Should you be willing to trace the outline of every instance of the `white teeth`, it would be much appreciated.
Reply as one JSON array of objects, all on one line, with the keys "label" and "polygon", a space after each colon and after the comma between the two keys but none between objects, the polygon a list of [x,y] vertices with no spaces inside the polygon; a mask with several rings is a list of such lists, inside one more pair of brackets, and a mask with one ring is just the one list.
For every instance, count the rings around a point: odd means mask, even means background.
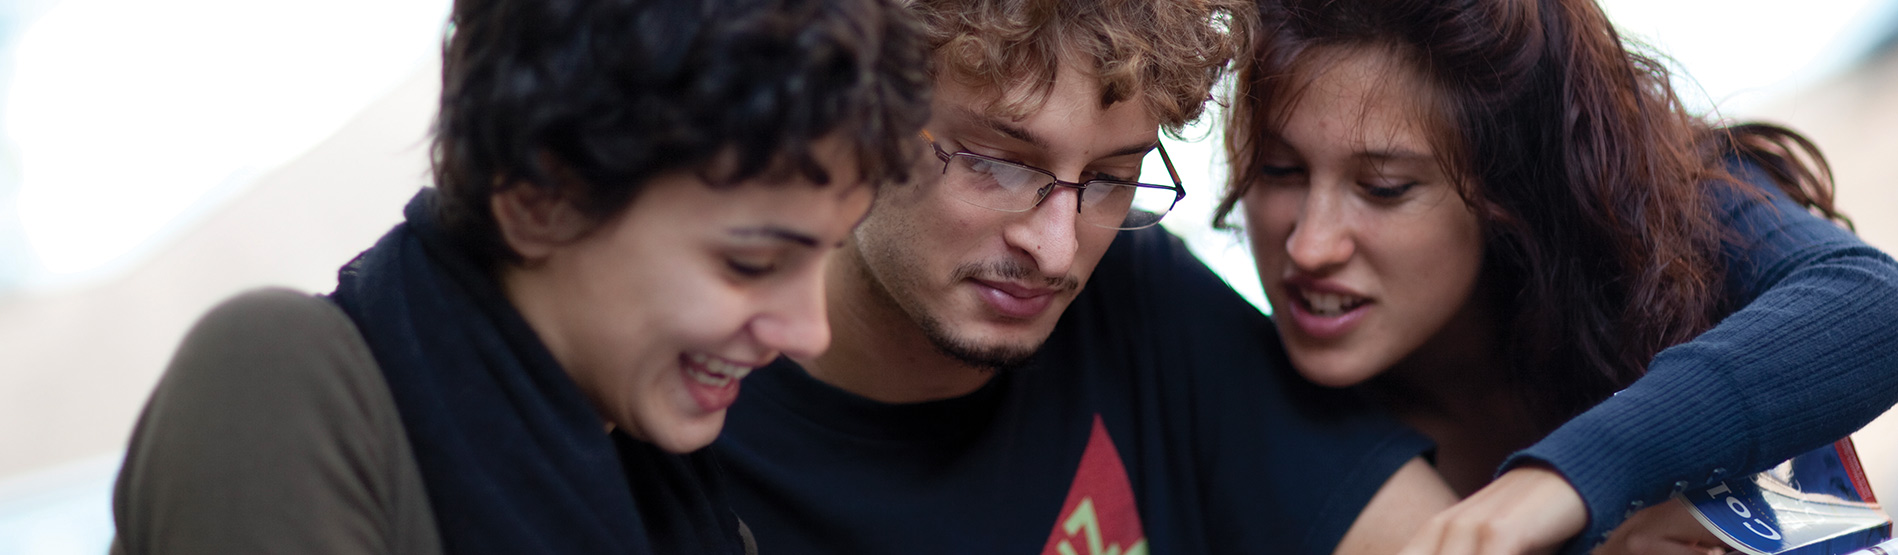
[{"label": "white teeth", "polygon": [[1363,304],[1366,300],[1358,297],[1327,293],[1300,291],[1312,314],[1319,316],[1328,317],[1340,316],[1349,310]]},{"label": "white teeth", "polygon": [[722,387],[732,382],[733,378],[714,375],[702,372],[697,369],[691,369],[686,373],[695,381],[702,384],[717,387]]},{"label": "white teeth", "polygon": [[733,364],[724,360],[699,353],[688,353],[687,358],[691,364],[687,365],[687,373],[694,381],[716,387],[721,387],[734,381],[743,379],[756,368]]}]

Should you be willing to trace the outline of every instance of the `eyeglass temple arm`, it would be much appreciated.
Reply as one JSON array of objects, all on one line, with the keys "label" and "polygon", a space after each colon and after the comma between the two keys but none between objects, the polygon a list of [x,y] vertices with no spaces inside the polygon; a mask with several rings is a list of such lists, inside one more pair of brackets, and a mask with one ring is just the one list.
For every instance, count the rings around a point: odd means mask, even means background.
[{"label": "eyeglass temple arm", "polygon": [[949,161],[950,155],[944,151],[937,145],[933,136],[927,130],[920,130],[919,134],[926,142],[932,148],[933,152],[941,161],[946,162],[943,170],[946,174],[947,168],[946,163]]},{"label": "eyeglass temple arm", "polygon": [[1159,153],[1167,170],[1172,180],[1175,184],[1183,193],[1183,183],[1163,145],[1156,144],[1156,149]]}]

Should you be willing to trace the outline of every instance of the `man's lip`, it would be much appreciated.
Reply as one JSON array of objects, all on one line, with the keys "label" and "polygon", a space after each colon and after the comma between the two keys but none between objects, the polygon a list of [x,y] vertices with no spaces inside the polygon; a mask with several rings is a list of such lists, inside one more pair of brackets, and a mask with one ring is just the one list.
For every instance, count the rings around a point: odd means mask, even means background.
[{"label": "man's lip", "polygon": [[977,279],[975,281],[986,287],[992,288],[1017,298],[1030,298],[1051,295],[1059,293],[1061,289],[1045,287],[1032,287],[1010,282],[1000,282]]},{"label": "man's lip", "polygon": [[990,310],[1006,318],[1020,320],[1030,320],[1042,316],[1055,301],[1058,290],[1047,288],[1030,288],[1009,284],[1001,284],[980,280],[971,280],[971,284],[975,286],[979,296]]}]

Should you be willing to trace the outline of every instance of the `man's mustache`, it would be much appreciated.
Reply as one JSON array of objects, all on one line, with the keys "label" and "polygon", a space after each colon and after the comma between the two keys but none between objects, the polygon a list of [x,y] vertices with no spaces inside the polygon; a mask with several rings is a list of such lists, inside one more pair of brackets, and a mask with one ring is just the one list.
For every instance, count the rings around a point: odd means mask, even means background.
[{"label": "man's mustache", "polygon": [[1080,280],[1072,275],[1053,277],[1041,275],[1029,266],[1016,261],[1010,261],[975,263],[962,265],[953,272],[951,282],[957,282],[971,278],[995,281],[1006,281],[1022,283],[1039,284],[1066,293],[1076,291],[1080,286]]}]

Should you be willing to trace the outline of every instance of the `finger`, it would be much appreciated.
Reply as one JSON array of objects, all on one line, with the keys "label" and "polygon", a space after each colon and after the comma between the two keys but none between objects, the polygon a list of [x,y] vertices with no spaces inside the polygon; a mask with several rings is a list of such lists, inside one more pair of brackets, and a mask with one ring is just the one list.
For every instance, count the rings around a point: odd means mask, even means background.
[{"label": "finger", "polygon": [[1694,517],[1690,508],[1680,502],[1668,502],[1650,509],[1657,512],[1655,526],[1664,531],[1661,536],[1679,543],[1701,546],[1724,546],[1720,538]]},{"label": "finger", "polygon": [[1726,552],[1724,548],[1711,548],[1691,542],[1680,542],[1652,536],[1643,536],[1630,539],[1626,552],[1632,555],[1710,555],[1719,555]]}]

